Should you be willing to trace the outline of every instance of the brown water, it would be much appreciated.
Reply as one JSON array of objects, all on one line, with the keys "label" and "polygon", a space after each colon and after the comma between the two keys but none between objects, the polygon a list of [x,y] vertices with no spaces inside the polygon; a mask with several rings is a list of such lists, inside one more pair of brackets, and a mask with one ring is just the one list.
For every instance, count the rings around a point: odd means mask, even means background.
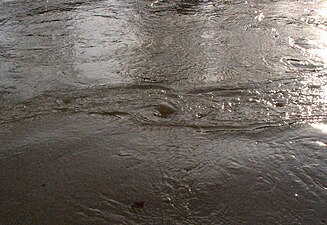
[{"label": "brown water", "polygon": [[0,224],[253,224],[327,224],[327,5],[326,1],[240,1],[188,0],[64,1],[60,0],[34,1],[0,0]]}]

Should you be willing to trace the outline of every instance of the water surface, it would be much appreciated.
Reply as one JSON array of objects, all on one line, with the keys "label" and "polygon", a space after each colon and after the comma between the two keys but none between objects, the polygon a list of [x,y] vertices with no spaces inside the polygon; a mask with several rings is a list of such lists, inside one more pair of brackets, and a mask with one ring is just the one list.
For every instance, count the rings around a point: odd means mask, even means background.
[{"label": "water surface", "polygon": [[57,0],[39,1],[0,0],[0,170],[1,204],[0,223],[9,224],[295,224],[327,224],[327,196],[327,156],[326,151],[327,141],[327,82],[326,78],[327,48],[327,5],[325,1],[253,1],[186,0],[68,1]]}]

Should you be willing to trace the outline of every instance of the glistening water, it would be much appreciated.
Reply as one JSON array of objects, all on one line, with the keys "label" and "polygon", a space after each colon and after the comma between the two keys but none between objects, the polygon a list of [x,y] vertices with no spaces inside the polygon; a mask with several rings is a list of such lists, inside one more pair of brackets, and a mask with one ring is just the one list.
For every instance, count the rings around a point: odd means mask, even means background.
[{"label": "glistening water", "polygon": [[319,0],[137,0],[64,0],[0,0],[0,224],[8,225],[27,224],[147,224],[151,225],[256,224],[327,224],[327,1]]}]

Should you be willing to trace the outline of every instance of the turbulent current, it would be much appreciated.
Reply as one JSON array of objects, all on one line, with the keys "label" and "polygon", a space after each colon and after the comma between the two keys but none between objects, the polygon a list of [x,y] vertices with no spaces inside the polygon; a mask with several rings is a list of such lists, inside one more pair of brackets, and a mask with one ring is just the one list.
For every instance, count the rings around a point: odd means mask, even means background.
[{"label": "turbulent current", "polygon": [[228,224],[327,224],[327,2],[322,0],[311,1],[275,0],[124,0],[79,1],[50,0],[44,1],[0,0],[0,224],[149,224],[153,225]]}]

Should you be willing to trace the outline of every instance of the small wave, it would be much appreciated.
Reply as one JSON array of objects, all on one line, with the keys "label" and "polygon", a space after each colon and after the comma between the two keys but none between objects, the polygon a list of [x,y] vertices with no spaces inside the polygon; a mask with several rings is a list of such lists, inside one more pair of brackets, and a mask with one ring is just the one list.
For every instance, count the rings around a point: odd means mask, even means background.
[{"label": "small wave", "polygon": [[70,89],[45,93],[31,99],[15,104],[8,102],[4,105],[0,118],[2,123],[29,118],[41,115],[64,113],[72,114],[76,113],[93,114],[131,120],[140,125],[167,126],[179,126],[210,130],[249,130],[288,125],[296,123],[304,123],[321,121],[327,118],[324,112],[324,102],[319,100],[322,96],[320,91],[325,87],[321,85],[313,87],[309,84],[304,84],[294,80],[293,82],[287,80],[283,82],[279,81],[235,86],[220,86],[198,87],[190,89],[177,89],[171,87],[156,85],[140,85],[142,84],[115,86],[95,86],[83,89]]}]

